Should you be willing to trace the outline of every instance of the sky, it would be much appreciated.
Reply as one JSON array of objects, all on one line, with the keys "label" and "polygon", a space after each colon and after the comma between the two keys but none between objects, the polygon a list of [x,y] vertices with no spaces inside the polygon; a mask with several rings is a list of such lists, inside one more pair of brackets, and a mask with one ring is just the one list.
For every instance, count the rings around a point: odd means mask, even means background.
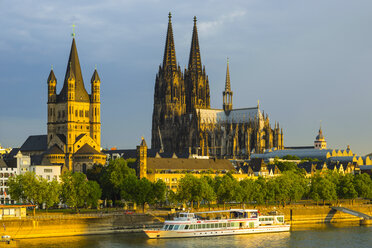
[{"label": "sky", "polygon": [[312,145],[321,124],[329,148],[345,149],[349,144],[353,152],[363,156],[372,152],[371,112],[372,100],[372,45],[371,16],[372,0],[280,0],[205,0],[201,1],[157,0],[104,0],[66,0],[62,1],[0,0],[0,21],[1,25],[0,52],[0,144],[5,147],[20,147],[29,135],[46,134],[47,122],[47,80],[52,64],[57,78],[57,92],[62,88],[72,39],[72,24],[76,25],[76,41],[86,89],[90,92],[90,79],[96,65],[101,81],[101,100],[102,148],[112,147],[134,149],[143,135],[150,145],[155,76],[162,61],[168,20],[168,12],[172,13],[172,19],[177,61],[183,69],[187,65],[192,35],[193,17],[197,16],[201,58],[209,78],[212,108],[221,108],[226,69],[226,58],[229,57],[230,74],[234,108],[255,107],[259,99],[261,110],[268,114],[271,122],[278,121],[283,129],[285,146],[299,146]]}]

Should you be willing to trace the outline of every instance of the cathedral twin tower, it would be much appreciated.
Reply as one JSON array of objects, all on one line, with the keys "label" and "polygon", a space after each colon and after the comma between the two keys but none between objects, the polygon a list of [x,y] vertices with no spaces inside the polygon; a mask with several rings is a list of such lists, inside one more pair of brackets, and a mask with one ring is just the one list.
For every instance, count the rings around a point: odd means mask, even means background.
[{"label": "cathedral twin tower", "polygon": [[276,147],[283,148],[283,136],[278,124],[271,130],[268,117],[261,114],[259,107],[232,110],[232,93],[230,84],[229,65],[227,65],[225,88],[223,95],[223,109],[211,109],[210,102],[210,95],[209,80],[201,60],[196,21],[194,16],[194,22],[188,66],[183,73],[177,63],[171,18],[170,12],[163,61],[156,76],[152,125],[152,148],[168,152],[181,153],[187,149],[199,155],[210,155],[220,157],[248,157],[252,151],[261,152],[265,149]]}]

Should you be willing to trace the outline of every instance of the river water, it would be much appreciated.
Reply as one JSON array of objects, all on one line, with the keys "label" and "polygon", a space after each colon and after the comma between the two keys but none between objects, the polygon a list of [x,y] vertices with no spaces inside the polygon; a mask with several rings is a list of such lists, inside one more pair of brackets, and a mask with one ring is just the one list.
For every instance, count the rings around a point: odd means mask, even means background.
[{"label": "river water", "polygon": [[252,247],[256,248],[263,247],[267,248],[286,247],[315,248],[332,247],[339,247],[343,248],[350,247],[354,248],[372,247],[372,226],[337,226],[329,224],[317,225],[309,227],[295,227],[291,232],[283,233],[261,234],[255,234],[232,236],[206,237],[196,238],[151,240],[147,239],[144,234],[139,233],[131,234],[120,234],[79,236],[56,238],[27,239],[18,241],[10,245],[1,244],[1,247],[19,247],[34,248],[38,247],[65,248],[75,248],[79,247],[86,248],[96,247],[101,248],[157,247],[186,248],[217,247]]}]

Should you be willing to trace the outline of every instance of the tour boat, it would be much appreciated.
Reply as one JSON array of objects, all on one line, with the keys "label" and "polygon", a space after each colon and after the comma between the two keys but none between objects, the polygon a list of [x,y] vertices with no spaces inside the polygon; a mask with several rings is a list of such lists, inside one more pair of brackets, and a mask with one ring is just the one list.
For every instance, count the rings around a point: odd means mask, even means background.
[{"label": "tour boat", "polygon": [[290,231],[290,225],[285,223],[284,219],[284,215],[272,215],[268,216],[260,215],[258,210],[236,209],[232,209],[230,210],[213,211],[192,213],[186,212],[181,213],[171,221],[165,221],[164,225],[161,229],[155,230],[145,229],[144,231],[148,237],[152,239],[167,238],[178,238],[195,237],[212,236],[233,235],[257,233],[280,232]]}]

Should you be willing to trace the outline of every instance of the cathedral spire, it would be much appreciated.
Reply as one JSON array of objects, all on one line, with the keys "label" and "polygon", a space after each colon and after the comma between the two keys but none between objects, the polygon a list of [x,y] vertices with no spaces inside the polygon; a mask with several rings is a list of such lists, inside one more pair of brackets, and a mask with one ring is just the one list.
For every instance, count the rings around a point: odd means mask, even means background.
[{"label": "cathedral spire", "polygon": [[202,66],[200,52],[198,37],[197,26],[196,24],[197,20],[196,16],[194,16],[194,22],[192,38],[190,51],[189,60],[189,66],[188,64],[189,70],[193,71],[197,73],[201,73],[202,71]]},{"label": "cathedral spire", "polygon": [[70,75],[74,75],[75,79],[75,88],[76,90],[75,95],[75,99],[78,101],[85,101],[89,102],[89,96],[85,88],[81,70],[79,59],[76,46],[75,38],[73,38],[69,57],[66,71],[64,84],[60,94],[59,95],[59,100],[62,101],[67,101],[68,97],[68,80]]},{"label": "cathedral spire", "polygon": [[232,109],[232,101],[233,93],[231,90],[230,80],[229,65],[229,60],[227,57],[227,65],[226,76],[225,87],[225,91],[223,91],[223,107],[224,111],[228,114]]},{"label": "cathedral spire", "polygon": [[165,48],[163,60],[163,69],[168,70],[166,69],[170,69],[172,71],[177,71],[177,66],[176,57],[174,40],[173,35],[172,23],[171,20],[172,16],[170,12],[169,13],[169,18],[167,34]]},{"label": "cathedral spire", "polygon": [[226,74],[225,87],[225,91],[231,91],[230,79],[229,66],[229,58],[227,58],[227,67]]}]

